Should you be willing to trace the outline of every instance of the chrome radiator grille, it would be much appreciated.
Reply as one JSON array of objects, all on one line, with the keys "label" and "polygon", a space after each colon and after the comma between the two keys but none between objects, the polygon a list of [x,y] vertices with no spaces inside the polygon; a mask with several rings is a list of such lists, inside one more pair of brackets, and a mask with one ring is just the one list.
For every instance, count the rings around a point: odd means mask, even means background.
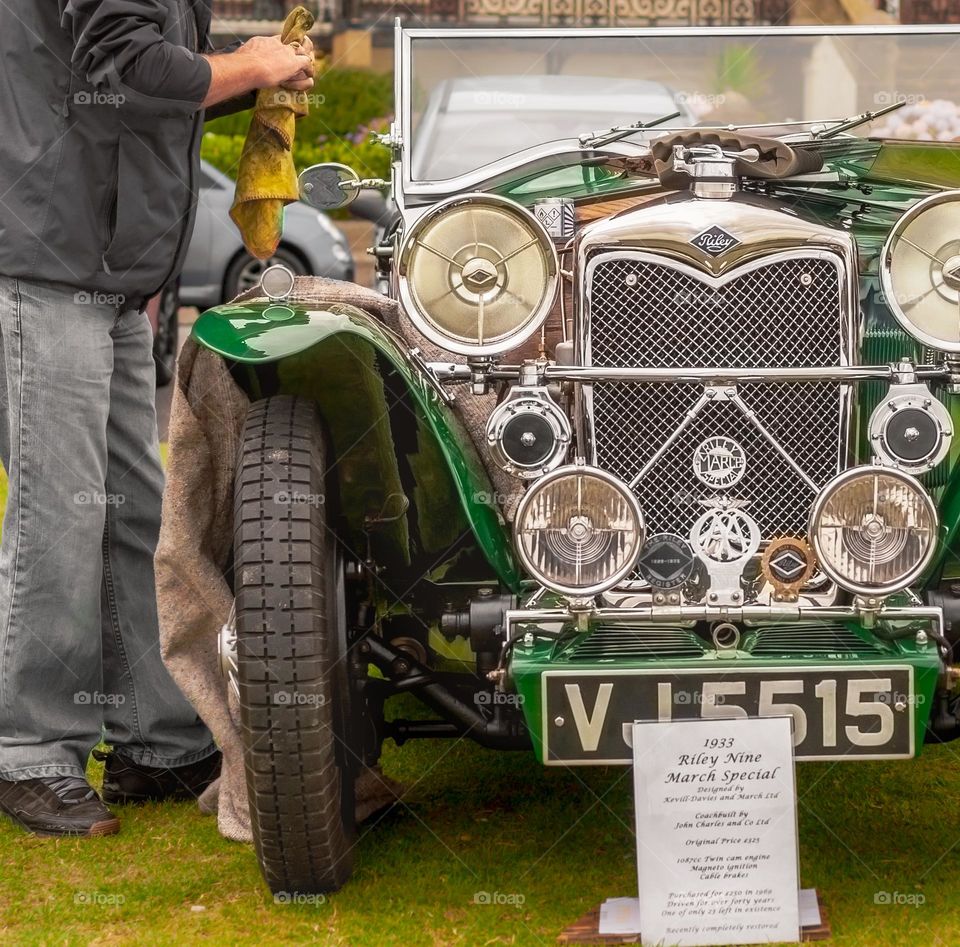
[{"label": "chrome radiator grille", "polygon": [[[746,453],[746,472],[729,492],[757,520],[764,538],[804,533],[810,508],[818,488],[845,464],[846,394],[842,385],[827,382],[810,384],[742,384],[734,390],[724,388],[711,399],[700,385],[596,383],[592,391],[592,420],[597,463],[634,485],[652,532],[687,532],[704,509],[702,501],[718,494],[694,476],[694,450],[711,437],[733,438]],[[585,356],[596,367],[703,368],[813,367],[842,364],[846,337],[841,262],[823,254],[798,252],[746,270],[716,286],[689,271],[647,254],[602,254],[588,263]]]}]

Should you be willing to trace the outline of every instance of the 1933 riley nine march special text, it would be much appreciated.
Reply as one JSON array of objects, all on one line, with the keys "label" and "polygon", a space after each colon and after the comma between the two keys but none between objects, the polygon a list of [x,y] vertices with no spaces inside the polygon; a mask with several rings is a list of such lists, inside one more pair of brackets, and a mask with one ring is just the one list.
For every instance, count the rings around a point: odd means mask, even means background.
[{"label": "1933 riley nine march special text", "polygon": [[[958,735],[955,647],[960,609],[960,479],[953,436],[960,397],[960,80],[947,49],[958,34],[937,30],[831,30],[396,30],[396,121],[382,144],[393,152],[392,181],[362,180],[345,165],[318,166],[301,172],[301,199],[326,210],[345,205],[362,188],[384,191],[389,213],[373,249],[381,291],[398,303],[396,325],[366,309],[314,300],[282,268],[267,271],[258,294],[203,314],[193,335],[221,356],[252,400],[236,487],[235,616],[222,641],[242,706],[253,829],[265,878],[274,891],[332,891],[350,876],[355,776],[378,761],[383,740],[468,737],[492,748],[532,750],[545,765],[628,764],[632,720],[791,714],[798,760],[913,758],[925,741]],[[433,711],[404,719],[384,703],[406,693]]]}]

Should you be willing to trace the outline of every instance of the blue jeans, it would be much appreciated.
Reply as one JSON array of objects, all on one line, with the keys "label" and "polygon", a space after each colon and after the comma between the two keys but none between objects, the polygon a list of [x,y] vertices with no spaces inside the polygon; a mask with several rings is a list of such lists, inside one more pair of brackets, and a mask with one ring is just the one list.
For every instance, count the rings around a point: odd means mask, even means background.
[{"label": "blue jeans", "polygon": [[90,750],[103,739],[134,761],[148,766],[171,767],[192,763],[216,751],[209,732],[169,676],[161,660],[152,558],[159,531],[163,479],[157,436],[152,335],[146,314],[124,308],[121,301],[62,286],[0,277],[0,455],[10,482],[0,550],[0,778],[17,779],[59,775],[83,775]]}]

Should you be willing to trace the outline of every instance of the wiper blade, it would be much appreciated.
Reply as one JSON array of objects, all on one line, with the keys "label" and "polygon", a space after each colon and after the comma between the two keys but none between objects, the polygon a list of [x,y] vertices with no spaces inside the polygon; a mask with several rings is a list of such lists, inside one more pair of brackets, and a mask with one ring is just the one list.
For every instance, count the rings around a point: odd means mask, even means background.
[{"label": "wiper blade", "polygon": [[868,111],[843,121],[827,129],[812,132],[813,138],[818,141],[828,140],[859,126],[873,121],[903,107],[907,104],[907,100],[903,99],[890,105],[872,112]]},{"label": "wiper blade", "polygon": [[682,112],[676,111],[647,122],[639,121],[633,124],[598,130],[579,136],[578,141],[582,147],[600,147],[623,139],[639,131],[656,127],[681,116]]}]

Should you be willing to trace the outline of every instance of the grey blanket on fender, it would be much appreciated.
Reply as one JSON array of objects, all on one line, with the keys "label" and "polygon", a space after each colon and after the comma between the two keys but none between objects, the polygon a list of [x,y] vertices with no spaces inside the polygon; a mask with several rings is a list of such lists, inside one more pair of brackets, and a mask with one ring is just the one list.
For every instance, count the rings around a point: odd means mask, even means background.
[{"label": "grey blanket on fender", "polygon": [[[211,731],[224,756],[221,777],[199,800],[202,810],[217,814],[219,831],[227,838],[246,842],[252,838],[247,799],[239,712],[236,697],[219,670],[217,637],[230,612],[234,593],[227,582],[233,538],[234,474],[249,400],[233,379],[224,360],[188,339],[180,354],[171,410],[167,472],[161,532],[155,560],[162,654],[169,672]],[[298,278],[291,299],[315,304],[348,303],[371,313],[419,347],[427,360],[443,360],[447,354],[424,343],[389,299],[354,284],[311,277]],[[401,788],[376,768],[361,773],[356,788],[358,821],[396,799]],[[474,440],[482,436],[484,424],[496,398],[489,396],[459,399],[461,417]],[[506,493],[517,488],[496,471],[495,484]],[[238,300],[256,298],[250,292]]]}]

